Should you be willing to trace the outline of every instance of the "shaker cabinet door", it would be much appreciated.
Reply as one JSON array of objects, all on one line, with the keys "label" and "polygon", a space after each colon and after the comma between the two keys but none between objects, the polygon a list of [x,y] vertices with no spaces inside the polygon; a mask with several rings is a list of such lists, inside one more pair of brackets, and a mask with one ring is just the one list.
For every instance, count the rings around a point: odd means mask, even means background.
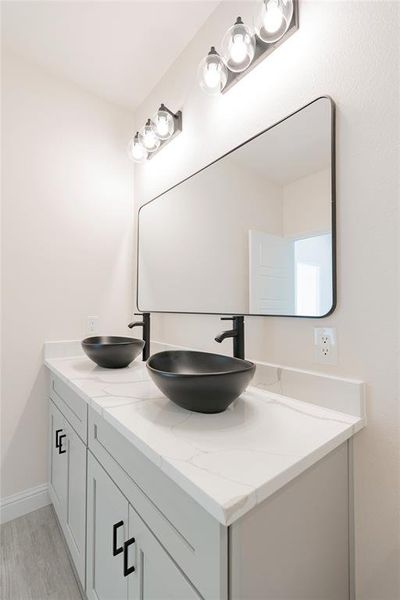
[{"label": "shaker cabinet door", "polygon": [[85,589],[85,570],[86,554],[85,550],[86,534],[86,455],[87,451],[84,444],[68,422],[66,420],[65,425],[66,438],[67,474],[67,501],[65,521],[65,526],[62,524],[69,549],[80,579],[83,588]]},{"label": "shaker cabinet door", "polygon": [[131,600],[201,600],[201,597],[170,556],[164,549],[142,520],[130,505],[129,510],[130,535],[134,537],[135,542],[130,549],[127,559],[130,568],[135,567],[135,576],[132,580],[133,586]]},{"label": "shaker cabinet door", "polygon": [[129,529],[128,524],[129,513],[128,508],[128,502],[114,483],[89,451],[88,456],[88,469],[87,538],[87,581],[86,592],[89,600],[128,600],[128,577],[124,575],[124,543],[128,538]]},{"label": "shaker cabinet door", "polygon": [[56,513],[61,524],[65,522],[67,509],[67,489],[68,483],[67,470],[68,466],[66,445],[65,419],[61,413],[55,406],[52,401],[49,401],[49,491]]},{"label": "shaker cabinet door", "polygon": [[66,419],[50,399],[49,409],[49,493],[78,575],[83,588],[85,588],[85,552],[86,530],[86,447]]}]

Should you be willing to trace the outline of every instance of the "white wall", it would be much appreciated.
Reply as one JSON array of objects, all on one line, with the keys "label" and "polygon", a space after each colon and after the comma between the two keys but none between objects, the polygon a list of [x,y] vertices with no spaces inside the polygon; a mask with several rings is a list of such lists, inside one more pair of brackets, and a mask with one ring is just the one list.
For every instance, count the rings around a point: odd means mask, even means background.
[{"label": "white wall", "polygon": [[[159,83],[136,114],[138,125],[154,112],[161,100],[173,109],[183,108],[183,133],[146,165],[138,166],[135,173],[135,199],[140,205],[238,144],[321,94],[331,95],[337,105],[338,308],[332,316],[317,323],[307,319],[247,318],[247,353],[250,357],[364,379],[368,385],[368,426],[355,440],[356,579],[358,600],[394,600],[399,597],[399,402],[397,384],[398,299],[396,278],[397,268],[398,129],[399,115],[399,8],[396,2],[326,2],[301,1],[300,30],[225,95],[213,99],[201,93],[196,82],[197,64],[211,44],[217,43],[239,13],[245,18],[252,7],[248,2],[223,2]],[[220,351],[213,338],[222,325],[216,316],[166,316],[154,319],[154,336],[173,343]],[[338,366],[328,367],[313,364],[313,328],[316,324],[337,327],[339,359]]]},{"label": "white wall", "polygon": [[[249,313],[249,230],[256,229],[282,236],[282,188],[245,168],[240,168],[227,158],[183,183],[143,209],[140,214],[140,292],[138,304],[148,310],[161,310],[176,312],[216,312],[220,310],[223,299],[227,297],[226,312]],[[165,269],[165,264],[173,265],[173,269]],[[250,198],[249,202],[243,202],[243,198]]]},{"label": "white wall", "polygon": [[131,317],[133,280],[132,250],[133,210],[133,169],[125,150],[133,122],[130,114],[72,85],[52,77],[40,69],[9,55],[3,55],[3,149],[2,153],[3,255],[3,324],[2,430],[1,435],[1,497],[7,496],[47,482],[47,403],[46,374],[43,366],[42,347],[45,340],[78,339],[85,336],[87,315],[99,315],[102,332],[127,332],[126,325]]},{"label": "white wall", "polygon": [[285,236],[314,235],[317,233],[326,233],[331,231],[331,202],[326,200],[331,198],[331,175],[329,169],[324,169],[291,182],[283,187],[283,230]]}]

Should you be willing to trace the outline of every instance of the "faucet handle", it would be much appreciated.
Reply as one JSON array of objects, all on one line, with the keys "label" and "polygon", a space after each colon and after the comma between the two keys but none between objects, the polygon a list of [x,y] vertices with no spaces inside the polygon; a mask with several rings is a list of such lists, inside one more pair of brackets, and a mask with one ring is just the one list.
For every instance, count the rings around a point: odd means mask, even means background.
[{"label": "faucet handle", "polygon": [[226,321],[230,320],[235,321],[239,320],[244,319],[244,316],[240,315],[232,315],[234,316],[226,317],[221,317],[220,319],[224,321]]}]

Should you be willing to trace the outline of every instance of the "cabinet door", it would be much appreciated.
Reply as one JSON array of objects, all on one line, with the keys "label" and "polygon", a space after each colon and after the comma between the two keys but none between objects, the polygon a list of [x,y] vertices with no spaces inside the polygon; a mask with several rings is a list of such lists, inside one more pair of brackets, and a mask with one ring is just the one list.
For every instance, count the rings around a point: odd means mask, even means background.
[{"label": "cabinet door", "polygon": [[85,589],[85,561],[86,521],[86,450],[85,446],[69,423],[65,420],[67,468],[67,496],[65,526],[64,531],[69,548],[83,588]]},{"label": "cabinet door", "polygon": [[130,535],[135,537],[135,543],[129,549],[127,559],[128,567],[135,566],[135,572],[132,581],[132,592],[130,596],[131,600],[201,600],[201,597],[172,559],[130,505],[129,523]]},{"label": "cabinet door", "polygon": [[68,483],[67,474],[67,459],[66,444],[65,421],[63,416],[60,411],[56,408],[52,401],[49,401],[49,488],[51,499],[58,517],[61,525],[65,521],[67,508],[67,487]]},{"label": "cabinet door", "polygon": [[88,485],[87,492],[88,496],[87,513],[87,581],[86,592],[89,600],[128,600],[128,583],[129,577],[124,577],[123,566],[123,544],[128,538],[128,502],[101,466],[89,451],[88,456]]}]

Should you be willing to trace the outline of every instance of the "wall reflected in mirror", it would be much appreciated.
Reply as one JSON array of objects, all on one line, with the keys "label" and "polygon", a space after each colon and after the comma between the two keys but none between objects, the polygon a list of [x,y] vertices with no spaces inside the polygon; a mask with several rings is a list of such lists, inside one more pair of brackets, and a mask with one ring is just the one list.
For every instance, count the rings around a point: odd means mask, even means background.
[{"label": "wall reflected in mirror", "polygon": [[333,103],[327,98],[321,98],[236,149],[145,205],[139,211],[138,238],[138,308],[143,311],[298,316],[320,317],[329,313],[334,306],[333,180],[334,164],[333,147]]}]

